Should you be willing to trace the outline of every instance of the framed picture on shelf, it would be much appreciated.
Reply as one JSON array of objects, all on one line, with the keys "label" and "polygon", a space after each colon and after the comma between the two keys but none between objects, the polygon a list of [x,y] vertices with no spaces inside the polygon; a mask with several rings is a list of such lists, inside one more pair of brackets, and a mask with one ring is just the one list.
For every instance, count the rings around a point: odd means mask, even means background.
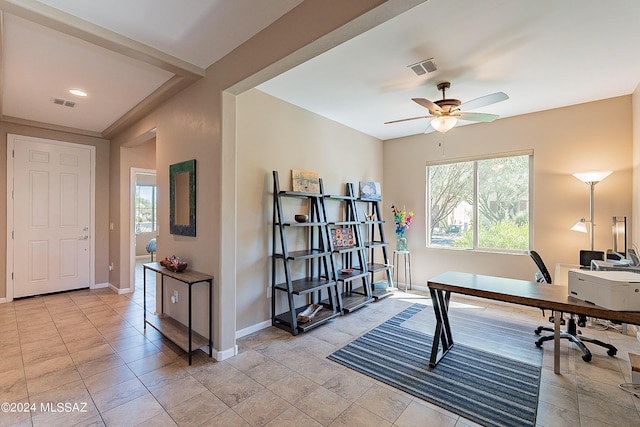
[{"label": "framed picture on shelf", "polygon": [[380,183],[378,182],[360,181],[360,198],[363,200],[371,200],[380,201],[382,197],[381,194],[381,190]]},{"label": "framed picture on shelf", "polygon": [[331,228],[331,236],[332,242],[334,249],[341,249],[350,248],[355,245],[354,235],[352,229],[347,227],[343,228],[339,227],[334,227],[336,228]]},{"label": "framed picture on shelf", "polygon": [[314,172],[298,170],[292,169],[292,189],[294,192],[313,193],[320,193],[319,178],[318,173]]}]

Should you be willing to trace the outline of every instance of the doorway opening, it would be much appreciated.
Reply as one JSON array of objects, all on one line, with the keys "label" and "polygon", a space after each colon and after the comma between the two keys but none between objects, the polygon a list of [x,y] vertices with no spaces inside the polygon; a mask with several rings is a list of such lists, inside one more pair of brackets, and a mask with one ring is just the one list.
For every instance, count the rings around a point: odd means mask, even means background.
[{"label": "doorway opening", "polygon": [[131,283],[131,292],[142,288],[143,277],[142,264],[156,260],[157,213],[157,196],[156,171],[149,169],[131,168],[131,175],[131,237],[131,270],[132,274]]}]

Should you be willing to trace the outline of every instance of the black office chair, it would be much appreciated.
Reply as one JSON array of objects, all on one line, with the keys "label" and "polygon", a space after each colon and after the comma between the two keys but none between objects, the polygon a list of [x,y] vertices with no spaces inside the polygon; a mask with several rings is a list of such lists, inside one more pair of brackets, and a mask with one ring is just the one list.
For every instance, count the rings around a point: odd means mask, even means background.
[{"label": "black office chair", "polygon": [[[590,350],[584,345],[583,341],[598,345],[608,349],[606,353],[610,356],[615,356],[617,352],[617,348],[611,345],[595,339],[582,336],[581,331],[577,330],[574,314],[570,314],[568,321],[568,326],[567,330],[560,330],[560,339],[568,339],[578,346],[583,353],[582,358],[585,362],[590,362],[592,358]],[[540,283],[552,284],[552,280],[549,272],[539,254],[534,251],[530,251],[530,255],[538,267],[541,280],[536,280]],[[540,337],[535,343],[537,347],[542,347],[543,342],[553,340],[554,335]],[[536,335],[540,335],[542,331],[554,332],[554,328],[542,326],[540,326],[534,331]],[[579,316],[578,325],[585,326],[586,320],[586,316]],[[550,322],[554,322],[553,317],[549,317]],[[563,325],[564,318],[561,322]]]}]

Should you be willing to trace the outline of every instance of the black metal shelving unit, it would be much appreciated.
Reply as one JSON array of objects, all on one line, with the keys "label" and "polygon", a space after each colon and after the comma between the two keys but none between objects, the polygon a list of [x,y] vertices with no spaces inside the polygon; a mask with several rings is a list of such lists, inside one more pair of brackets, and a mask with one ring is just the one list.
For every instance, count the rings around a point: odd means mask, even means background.
[{"label": "black metal shelving unit", "polygon": [[[294,335],[320,325],[342,314],[336,269],[331,250],[329,230],[324,203],[322,180],[320,180],[320,193],[307,193],[280,190],[278,171],[273,171],[273,203],[271,275],[272,294],[271,303],[272,325],[288,331]],[[285,217],[283,200],[288,198],[299,199],[308,203],[308,219],[305,223],[293,221],[294,213]],[[306,309],[308,304],[320,303],[324,307],[308,323],[299,323],[296,316]],[[305,241],[305,248],[290,250],[287,236],[291,233],[295,234],[302,233],[302,236],[295,235]],[[278,313],[278,295],[286,297],[286,311]],[[303,270],[302,277],[293,278],[295,269],[296,274]],[[284,280],[279,279],[279,273],[284,274]]]},{"label": "black metal shelving unit", "polygon": [[[367,268],[369,272],[372,291],[372,297],[377,300],[390,296],[393,292],[392,265],[390,262],[388,254],[388,244],[385,239],[383,225],[385,222],[382,217],[379,200],[371,200],[359,198],[358,203],[364,204],[365,220],[361,223],[367,228],[367,241],[363,244],[368,250],[368,259]],[[376,281],[376,274],[383,273],[385,280]],[[379,287],[376,285],[384,285],[384,287]]]},{"label": "black metal shelving unit", "polygon": [[[343,221],[329,221],[330,229],[348,230],[350,242],[346,245],[336,246],[332,238],[331,245],[332,252],[337,256],[339,264],[337,279],[340,287],[340,293],[341,309],[346,313],[351,312],[366,305],[373,300],[367,261],[367,250],[362,235],[362,222],[358,217],[354,187],[353,183],[346,183],[346,196],[332,195],[325,196],[326,201],[339,201],[342,205],[341,209]],[[345,269],[353,270],[350,272],[344,272]]]}]

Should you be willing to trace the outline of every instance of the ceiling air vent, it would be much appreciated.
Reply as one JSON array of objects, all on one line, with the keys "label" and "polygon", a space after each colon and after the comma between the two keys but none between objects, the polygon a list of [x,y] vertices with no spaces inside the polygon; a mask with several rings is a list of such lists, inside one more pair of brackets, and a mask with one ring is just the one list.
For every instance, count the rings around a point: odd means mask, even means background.
[{"label": "ceiling air vent", "polygon": [[73,101],[66,100],[59,98],[52,98],[51,101],[52,102],[55,104],[72,108],[76,106],[77,103]]},{"label": "ceiling air vent", "polygon": [[437,67],[432,57],[428,59],[408,66],[410,68],[419,76],[424,74],[433,72],[437,70]]}]

